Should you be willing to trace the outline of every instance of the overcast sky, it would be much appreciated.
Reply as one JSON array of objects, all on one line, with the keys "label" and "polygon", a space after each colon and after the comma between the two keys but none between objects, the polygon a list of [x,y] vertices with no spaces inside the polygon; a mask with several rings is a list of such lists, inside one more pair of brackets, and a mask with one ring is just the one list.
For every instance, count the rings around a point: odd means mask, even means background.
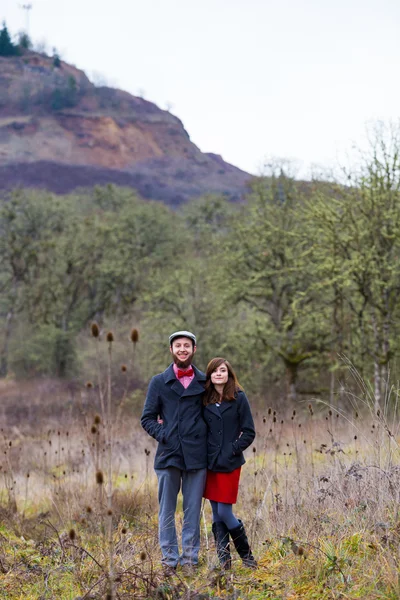
[{"label": "overcast sky", "polygon": [[[221,154],[226,161],[258,175],[269,156],[283,157],[299,161],[304,171],[314,164],[329,165],[341,161],[353,142],[362,146],[366,121],[398,119],[400,111],[400,0],[41,0],[0,0],[0,20],[5,19],[11,33],[27,28],[29,14],[29,34],[35,43],[45,41],[49,52],[55,46],[63,59],[86,71],[89,77],[144,97],[162,108],[168,108],[181,119],[193,142],[203,151]],[[28,11],[21,8],[30,4],[32,8]]]}]

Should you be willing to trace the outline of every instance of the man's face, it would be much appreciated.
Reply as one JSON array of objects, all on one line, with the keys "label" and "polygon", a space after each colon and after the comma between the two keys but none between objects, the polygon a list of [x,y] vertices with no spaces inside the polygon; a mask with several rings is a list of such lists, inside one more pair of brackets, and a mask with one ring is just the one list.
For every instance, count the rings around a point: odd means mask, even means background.
[{"label": "man's face", "polygon": [[196,346],[193,346],[193,343],[191,339],[184,337],[179,337],[174,339],[170,348],[170,351],[173,357],[174,362],[179,368],[184,369],[188,367],[191,363],[194,354],[196,350]]}]

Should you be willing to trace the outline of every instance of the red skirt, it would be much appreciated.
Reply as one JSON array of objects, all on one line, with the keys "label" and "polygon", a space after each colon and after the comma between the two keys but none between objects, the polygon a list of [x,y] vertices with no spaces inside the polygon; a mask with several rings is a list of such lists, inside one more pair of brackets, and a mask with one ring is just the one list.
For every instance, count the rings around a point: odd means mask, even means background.
[{"label": "red skirt", "polygon": [[215,472],[208,470],[205,488],[203,495],[204,498],[214,501],[230,504],[235,504],[237,500],[241,467],[240,467],[229,473],[221,472]]}]

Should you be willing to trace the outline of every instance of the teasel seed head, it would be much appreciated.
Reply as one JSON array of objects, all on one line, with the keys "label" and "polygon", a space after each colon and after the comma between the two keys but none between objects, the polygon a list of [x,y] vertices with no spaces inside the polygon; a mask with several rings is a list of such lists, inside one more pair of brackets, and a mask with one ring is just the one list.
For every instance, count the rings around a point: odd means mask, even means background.
[{"label": "teasel seed head", "polygon": [[107,332],[106,336],[106,340],[107,342],[112,343],[114,340],[114,335],[112,331],[108,331],[110,332]]},{"label": "teasel seed head", "polygon": [[380,411],[378,408],[376,415],[377,413],[377,417],[380,417]]},{"label": "teasel seed head", "polygon": [[94,321],[91,325],[91,333],[94,338],[98,338],[100,333],[100,330],[98,325],[97,322]]},{"label": "teasel seed head", "polygon": [[256,453],[256,447],[252,447],[254,448],[252,449],[253,453]]},{"label": "teasel seed head", "polygon": [[89,514],[92,513],[92,509],[91,506],[87,506],[86,508],[86,512]]},{"label": "teasel seed head", "polygon": [[69,537],[71,541],[75,540],[76,534],[75,530],[72,527],[69,532]]},{"label": "teasel seed head", "polygon": [[95,425],[92,425],[91,429],[91,433],[94,434],[98,433],[97,432],[97,429]]},{"label": "teasel seed head", "polygon": [[100,470],[96,472],[96,480],[97,484],[102,485],[104,482],[104,476],[102,471]]},{"label": "teasel seed head", "polygon": [[121,534],[125,535],[127,533],[127,529],[126,527],[122,527],[121,532]]},{"label": "teasel seed head", "polygon": [[270,407],[268,410],[268,415],[271,415],[272,411],[272,410]]},{"label": "teasel seed head", "polygon": [[93,383],[91,381],[87,381],[85,385],[87,386],[85,387],[89,389],[93,388]]},{"label": "teasel seed head", "polygon": [[145,551],[141,551],[140,555],[140,559],[143,561],[146,560],[147,556],[146,552]]},{"label": "teasel seed head", "polygon": [[137,329],[136,328],[132,328],[130,335],[130,339],[133,344],[135,344],[138,342],[139,338],[139,333]]},{"label": "teasel seed head", "polygon": [[110,516],[113,514],[112,510],[110,509],[107,510],[107,515]]},{"label": "teasel seed head", "polygon": [[263,422],[265,425],[266,421],[266,417],[263,417]]},{"label": "teasel seed head", "polygon": [[94,418],[94,423],[95,425],[99,425],[101,423],[101,419],[100,415],[96,414]]},{"label": "teasel seed head", "polygon": [[127,366],[124,364],[122,364],[121,367],[121,372],[125,373],[127,370]]}]

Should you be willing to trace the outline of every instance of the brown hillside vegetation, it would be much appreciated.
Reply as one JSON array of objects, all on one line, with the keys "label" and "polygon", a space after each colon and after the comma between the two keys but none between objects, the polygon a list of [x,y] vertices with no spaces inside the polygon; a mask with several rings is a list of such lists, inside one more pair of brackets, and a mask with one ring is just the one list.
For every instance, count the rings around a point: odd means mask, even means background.
[{"label": "brown hillside vegetation", "polygon": [[29,51],[20,56],[0,58],[0,187],[7,189],[17,186],[43,187],[56,192],[67,192],[77,187],[102,183],[115,183],[134,187],[142,196],[175,204],[209,192],[221,193],[234,200],[240,200],[250,175],[224,161],[220,156],[203,153],[192,143],[180,120],[169,112],[158,108],[155,104],[118,89],[94,86],[82,71],[64,62],[55,67],[53,58]]}]

